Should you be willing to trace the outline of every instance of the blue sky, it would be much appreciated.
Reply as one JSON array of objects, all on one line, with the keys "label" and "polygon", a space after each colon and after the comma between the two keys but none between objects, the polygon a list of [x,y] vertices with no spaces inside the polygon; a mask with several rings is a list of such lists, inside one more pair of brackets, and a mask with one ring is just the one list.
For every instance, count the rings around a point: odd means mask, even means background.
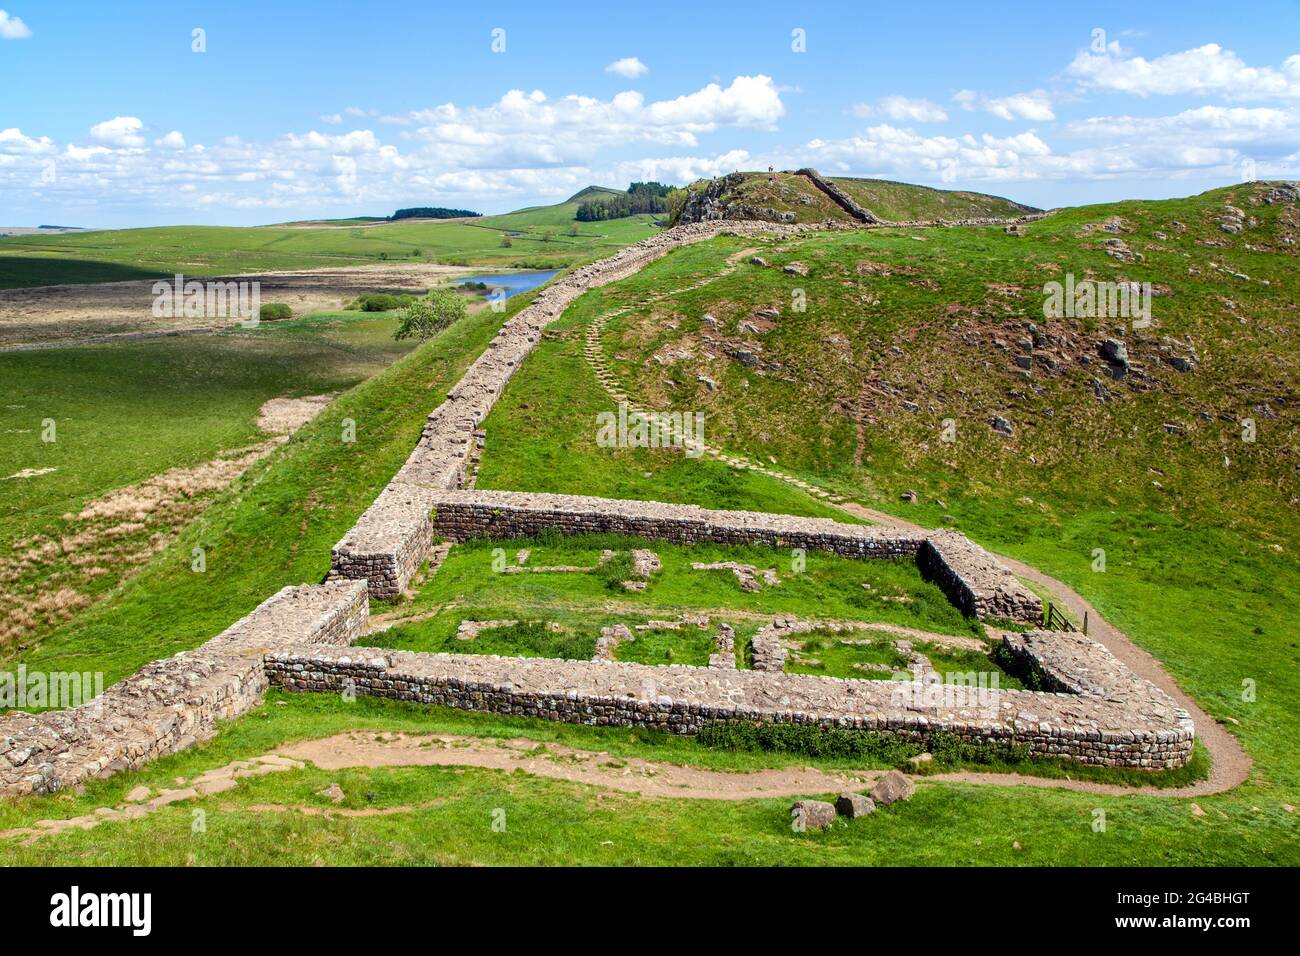
[{"label": "blue sky", "polygon": [[[1243,4],[1203,3],[973,4],[603,4],[339,2],[0,2],[0,225],[65,224],[101,227],[180,223],[249,224],[308,217],[387,213],[398,206],[440,204],[494,212],[561,199],[591,182],[619,186],[644,177],[679,183],[740,168],[815,166],[831,174],[871,176],[991,192],[1041,206],[1189,194],[1244,178],[1300,177],[1300,4],[1292,0]],[[193,51],[195,29],[203,30],[204,52]]]}]

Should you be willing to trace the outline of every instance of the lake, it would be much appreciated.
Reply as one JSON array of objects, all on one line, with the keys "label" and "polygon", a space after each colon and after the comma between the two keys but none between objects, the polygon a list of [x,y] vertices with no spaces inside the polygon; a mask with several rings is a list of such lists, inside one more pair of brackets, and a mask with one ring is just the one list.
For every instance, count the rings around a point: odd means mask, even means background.
[{"label": "lake", "polygon": [[467,277],[459,281],[459,284],[482,282],[491,288],[502,288],[507,298],[514,295],[531,290],[545,283],[558,273],[558,269],[550,271],[521,272],[502,274],[489,274]]}]

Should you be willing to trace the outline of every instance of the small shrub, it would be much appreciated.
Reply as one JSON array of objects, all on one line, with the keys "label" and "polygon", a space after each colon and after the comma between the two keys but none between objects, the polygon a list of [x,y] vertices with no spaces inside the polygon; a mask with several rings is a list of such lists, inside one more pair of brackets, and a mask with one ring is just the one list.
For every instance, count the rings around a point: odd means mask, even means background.
[{"label": "small shrub", "polygon": [[292,311],[289,305],[282,303],[268,303],[260,306],[259,317],[260,321],[271,321],[288,319],[292,316]]}]

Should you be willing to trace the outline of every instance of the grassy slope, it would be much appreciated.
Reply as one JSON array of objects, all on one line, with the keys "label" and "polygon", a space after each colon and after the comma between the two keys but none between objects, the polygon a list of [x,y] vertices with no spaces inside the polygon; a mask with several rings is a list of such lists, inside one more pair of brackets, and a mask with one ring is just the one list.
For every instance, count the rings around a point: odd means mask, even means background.
[{"label": "grassy slope", "polygon": [[896,222],[920,220],[983,218],[1014,218],[1037,210],[1009,200],[975,192],[942,190],[884,180],[848,178],[832,178],[834,182],[857,202],[883,219]]},{"label": "grassy slope", "polygon": [[[604,448],[597,446],[597,414],[618,411],[581,355],[585,327],[593,317],[654,292],[681,288],[703,278],[716,262],[697,263],[675,253],[651,268],[613,286],[591,291],[576,301],[550,329],[496,405],[484,425],[488,438],[477,486],[484,489],[525,490],[692,503],[715,508],[743,508],[852,520],[800,490],[761,475],[739,472],[707,458],[689,459],[672,449]],[[717,248],[740,249],[740,245],[724,239]],[[710,441],[709,422],[705,423],[705,441]]]},{"label": "grassy slope", "polygon": [[[1193,819],[1187,801],[1142,797],[1106,798],[1040,790],[943,785],[923,789],[916,799],[860,824],[821,835],[790,834],[786,800],[728,804],[597,799],[593,791],[485,771],[417,770],[318,772],[265,779],[200,804],[210,811],[207,837],[191,835],[189,806],[180,805],[141,823],[66,835],[9,854],[15,862],[456,862],[1089,863],[1296,863],[1295,818],[1277,805],[1294,797],[1294,667],[1261,684],[1260,702],[1248,708],[1230,696],[1237,683],[1220,678],[1225,660],[1221,639],[1196,603],[1212,603],[1234,627],[1252,612],[1233,605],[1239,588],[1268,574],[1285,586],[1285,572],[1274,565],[1233,568],[1241,580],[1205,580],[1204,556],[1182,546],[1146,551],[1171,530],[1147,507],[1130,513],[1129,492],[1096,479],[1115,499],[1084,516],[1139,546],[1185,589],[1171,599],[1147,583],[1149,570],[1124,575],[1113,556],[1108,574],[1090,576],[1076,542],[1059,540],[1061,518],[1015,503],[1022,486],[1045,484],[1045,474],[973,447],[964,474],[1005,473],[949,506],[977,536],[1023,552],[1085,591],[1137,639],[1158,648],[1179,678],[1209,706],[1241,715],[1244,741],[1260,762],[1253,782],[1228,796],[1199,799],[1209,815]],[[776,510],[819,509],[820,504],[765,485],[745,487],[709,473],[712,464],[641,453],[631,459],[580,445],[595,427],[587,416],[603,399],[583,377],[578,340],[572,329],[547,342],[530,359],[490,421],[485,474],[533,488],[546,482],[589,490],[609,488],[688,498],[695,492]],[[135,773],[93,785],[85,796],[62,795],[0,810],[6,826],[51,814],[66,815],[109,802],[143,779],[164,786],[173,776],[270,749],[276,741],[358,726],[561,739],[573,745],[720,766],[820,763],[807,757],[713,753],[684,740],[652,741],[633,731],[569,727],[315,697],[276,701],[228,728],[216,742]],[[952,469],[896,463],[902,441],[885,435],[871,448],[870,471],[827,469],[866,501],[905,480],[930,492],[953,480]],[[272,802],[317,805],[316,791],[337,778],[355,803],[371,793],[375,805],[438,803],[405,816],[339,820],[290,814],[225,813],[220,806]],[[298,477],[299,488],[269,472],[264,480],[284,486],[279,496],[243,489],[268,507],[262,521],[279,529],[266,542],[286,541],[286,527],[320,509],[298,507],[303,465],[328,466],[336,457],[313,433],[304,436],[319,457],[279,465]],[[1268,667],[1285,656],[1285,618],[1262,622],[1267,639],[1253,652],[1253,664]],[[789,432],[763,445],[796,463],[805,446],[823,444],[823,432]],[[231,617],[233,605],[214,615],[209,596],[194,609],[160,601],[164,619]],[[766,410],[768,421],[834,394],[822,386]],[[617,301],[625,285],[656,282],[656,273],[644,274],[580,300],[585,309],[599,296]],[[123,603],[139,633],[151,633],[139,594]],[[351,393],[362,410],[387,398],[388,390],[363,387]],[[256,511],[232,494],[226,515],[256,525]],[[509,806],[510,837],[490,831],[491,808]],[[303,555],[327,555],[331,535],[322,533]],[[410,409],[412,435],[390,457],[404,458],[421,416]],[[581,422],[561,415],[568,399],[580,399]],[[1108,830],[1094,833],[1092,810],[1106,808]],[[518,466],[495,458],[510,447],[525,456]],[[323,502],[349,493],[329,478]],[[653,269],[682,270],[685,259],[675,255]],[[392,382],[413,363],[408,359],[380,378]],[[238,537],[244,548],[260,546],[245,526]],[[155,579],[164,587],[186,584],[175,574]],[[560,436],[553,444],[542,437],[548,425]],[[689,318],[694,306],[683,300],[677,309]],[[253,601],[246,571],[242,591]],[[738,448],[749,440],[735,429]]]},{"label": "grassy slope", "polygon": [[[0,288],[138,278],[175,273],[210,275],[355,265],[385,258],[391,261],[427,260],[459,265],[560,267],[601,257],[653,233],[652,217],[640,216],[606,222],[579,224],[578,236],[567,235],[578,203],[565,203],[470,220],[403,222],[343,227],[316,226],[216,227],[194,226],[158,227],[0,239]],[[508,248],[500,245],[503,232],[519,233]]]},{"label": "grassy slope", "polygon": [[[428,412],[495,332],[503,316],[484,310],[456,325],[370,379],[342,394],[312,424],[226,489],[206,512],[131,580],[20,659],[32,668],[104,671],[107,683],[126,676],[148,661],[193,646],[214,635],[283,586],[322,580],[328,568],[331,547],[369,504],[411,452]],[[201,574],[190,571],[190,550],[198,544],[207,550],[207,570]],[[356,422],[356,442],[342,442],[344,418]],[[511,313],[529,297],[511,298]]]},{"label": "grassy slope", "polygon": [[[947,513],[978,540],[1043,568],[1078,589],[1138,642],[1151,649],[1212,714],[1228,721],[1257,762],[1250,783],[1232,794],[1198,800],[1245,844],[1261,836],[1276,848],[1294,837],[1294,818],[1275,808],[1300,802],[1300,764],[1294,752],[1300,689],[1292,608],[1300,598],[1294,480],[1282,453],[1295,442],[1296,351],[1286,313],[1300,297],[1292,257],[1283,243],[1290,207],[1249,205],[1246,186],[1183,200],[1074,209],[1030,227],[1029,239],[1015,239],[996,229],[928,232],[923,243],[889,231],[812,237],[765,253],[775,268],[754,267],[610,323],[603,346],[620,379],[652,407],[706,412],[709,440],[816,480],[869,504],[934,525]],[[591,401],[557,422],[563,403],[545,403],[544,382],[578,392],[577,343],[561,339],[536,354],[511,389],[531,402],[503,402],[489,435],[484,475],[504,475],[514,467],[495,456],[523,452],[532,463],[554,462],[554,473],[508,475],[511,488],[547,483],[561,490],[636,487],[639,497],[675,497],[708,468],[680,458],[641,482],[639,464],[611,468],[611,459],[575,450]],[[1041,284],[1069,270],[1082,277],[1149,279],[1172,287],[1155,305],[1156,328],[1128,335],[1130,353],[1146,375],[1136,387],[1108,381],[1113,400],[1099,403],[1091,390],[1098,371],[1093,345],[1112,331],[1079,320],[1071,328],[1043,323]],[[755,374],[727,361],[703,362],[694,336],[706,311],[720,318],[725,332],[764,305],[781,308],[784,316],[758,346],[798,382]],[[674,287],[678,276],[714,273],[737,244],[724,240],[683,250],[599,295],[609,303],[628,298],[636,286]],[[1030,320],[1073,339],[1073,361],[1024,380],[992,338],[1016,341]],[[1082,226],[1122,215],[1133,230],[1123,236],[1147,261],[1123,266],[1100,251],[1101,234],[1081,236]],[[858,407],[864,378],[897,392],[874,406],[875,421],[861,437],[862,465],[853,464],[859,440],[846,409]],[[1194,373],[1178,374],[1160,361],[1164,335],[1194,341],[1202,362]],[[1244,237],[1231,238],[1216,227],[1225,200],[1248,210],[1260,223]],[[697,357],[665,367],[648,360],[665,346],[697,346]],[[1015,440],[999,438],[987,427],[990,414],[1006,414],[1018,427]],[[1237,416],[1256,416],[1261,437],[1253,446],[1240,441]],[[1133,833],[1134,860],[1169,859]],[[902,265],[890,276],[857,273],[862,261]],[[788,276],[776,268],[794,260],[812,266],[807,278]],[[959,421],[955,446],[939,441],[941,420]],[[899,506],[897,496],[905,487],[920,490],[922,506]],[[808,294],[807,313],[788,309],[795,284]],[[1210,269],[1212,261],[1271,284],[1244,281]],[[1092,572],[1094,547],[1107,550],[1106,573]],[[695,377],[705,369],[721,386],[710,392]],[[1194,827],[1185,802],[1166,808]],[[1241,699],[1247,679],[1259,687],[1256,701]],[[1188,433],[1170,436],[1160,425],[1182,423]],[[823,340],[838,336],[852,345],[832,348]],[[1196,410],[1205,410],[1213,422],[1197,425]],[[1020,286],[1012,297],[991,286]],[[973,345],[959,333],[982,331]],[[1057,795],[1043,802],[1088,800]]]}]

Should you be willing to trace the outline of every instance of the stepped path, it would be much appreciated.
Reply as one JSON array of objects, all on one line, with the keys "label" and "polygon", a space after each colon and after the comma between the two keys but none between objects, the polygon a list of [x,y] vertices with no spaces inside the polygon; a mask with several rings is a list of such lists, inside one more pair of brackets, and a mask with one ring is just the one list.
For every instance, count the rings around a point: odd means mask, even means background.
[{"label": "stepped path", "polygon": [[[1191,786],[1175,789],[1142,788],[1142,792],[1173,796],[1191,796],[1222,792],[1236,787],[1247,779],[1252,763],[1238,739],[1213,719],[1191,696],[1181,690],[1157,659],[1103,617],[1096,607],[1063,582],[1019,560],[998,553],[997,558],[1019,576],[1048,589],[1058,605],[1064,605],[1079,621],[1088,616],[1090,638],[1100,643],[1136,673],[1173,697],[1192,716],[1199,738],[1211,755],[1212,767],[1207,779]],[[654,413],[637,407],[606,361],[601,339],[607,321],[638,308],[703,286],[735,271],[744,257],[755,251],[746,249],[728,258],[725,268],[711,278],[683,288],[646,297],[642,301],[596,317],[587,327],[584,356],[604,389],[616,401],[627,403],[630,412]],[[740,470],[754,471],[795,486],[851,515],[871,522],[922,532],[929,530],[899,517],[845,499],[800,478],[711,446],[698,449],[706,456]],[[952,774],[934,778],[979,783],[1019,783],[1057,787],[1064,786],[1096,793],[1137,792],[1130,788],[1002,774]]]}]

